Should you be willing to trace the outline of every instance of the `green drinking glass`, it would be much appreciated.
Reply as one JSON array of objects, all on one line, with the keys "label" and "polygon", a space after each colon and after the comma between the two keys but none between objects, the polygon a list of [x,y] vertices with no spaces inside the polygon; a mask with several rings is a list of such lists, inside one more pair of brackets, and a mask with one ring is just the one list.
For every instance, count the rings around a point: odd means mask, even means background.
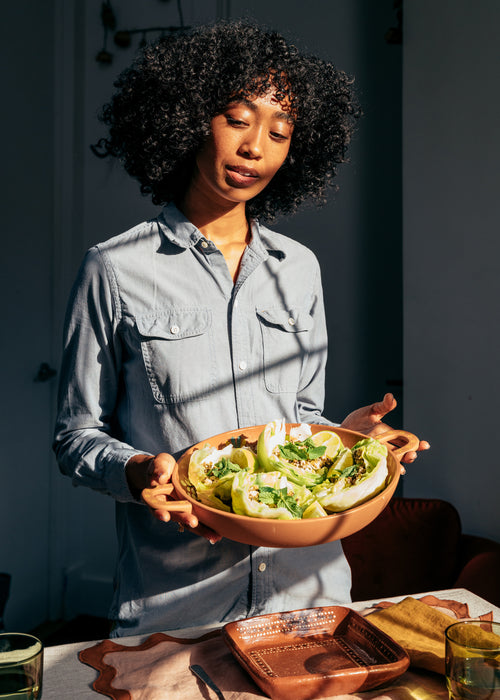
[{"label": "green drinking glass", "polygon": [[446,629],[445,633],[446,647],[446,681],[450,700],[500,700],[500,623],[477,620],[468,620],[455,623]]},{"label": "green drinking glass", "polygon": [[7,633],[0,633],[0,700],[39,700],[42,696],[43,650],[43,644],[39,639],[31,635],[22,633]]}]

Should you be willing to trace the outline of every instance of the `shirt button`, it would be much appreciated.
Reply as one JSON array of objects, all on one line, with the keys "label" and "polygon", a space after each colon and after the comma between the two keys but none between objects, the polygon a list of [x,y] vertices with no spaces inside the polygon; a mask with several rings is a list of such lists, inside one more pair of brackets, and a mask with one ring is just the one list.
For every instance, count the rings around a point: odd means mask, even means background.
[{"label": "shirt button", "polygon": [[247,362],[243,360],[241,362],[240,360],[239,366],[238,364],[240,370],[243,371],[247,368]]},{"label": "shirt button", "polygon": [[206,249],[207,247],[208,249],[209,244],[206,240],[202,240],[201,242],[201,246]]},{"label": "shirt button", "polygon": [[175,325],[173,325],[170,327],[170,331],[173,335],[177,335],[179,332],[180,331],[179,326]]},{"label": "shirt button", "polygon": [[294,318],[290,317],[288,320],[289,325],[294,326],[296,322]]},{"label": "shirt button", "polygon": [[258,565],[258,569],[260,572],[264,572],[265,571],[267,567],[266,568],[266,563],[262,562]]}]

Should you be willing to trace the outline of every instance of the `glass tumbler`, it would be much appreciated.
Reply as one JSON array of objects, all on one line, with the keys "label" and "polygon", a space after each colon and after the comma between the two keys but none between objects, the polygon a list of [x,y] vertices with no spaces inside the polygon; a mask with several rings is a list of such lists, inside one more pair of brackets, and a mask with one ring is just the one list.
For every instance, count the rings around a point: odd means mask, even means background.
[{"label": "glass tumbler", "polygon": [[22,633],[7,633],[0,633],[0,700],[39,700],[42,696],[43,650],[43,644],[39,639],[31,635]]},{"label": "glass tumbler", "polygon": [[468,620],[455,623],[445,630],[446,650],[446,681],[450,700],[500,700],[500,622],[486,622],[478,620]]}]

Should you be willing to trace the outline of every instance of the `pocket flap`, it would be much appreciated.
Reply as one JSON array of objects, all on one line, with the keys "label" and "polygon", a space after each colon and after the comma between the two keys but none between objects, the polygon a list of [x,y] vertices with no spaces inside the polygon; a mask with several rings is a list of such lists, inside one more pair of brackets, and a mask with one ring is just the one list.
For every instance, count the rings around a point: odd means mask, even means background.
[{"label": "pocket flap", "polygon": [[313,318],[308,312],[298,309],[272,309],[257,309],[257,314],[262,321],[269,325],[276,326],[287,332],[299,332],[311,330],[313,323]]},{"label": "pocket flap", "polygon": [[170,311],[152,313],[136,317],[136,325],[139,332],[142,336],[150,338],[160,338],[170,340],[175,340],[200,335],[206,332],[211,324],[211,313],[209,309],[177,309]]}]

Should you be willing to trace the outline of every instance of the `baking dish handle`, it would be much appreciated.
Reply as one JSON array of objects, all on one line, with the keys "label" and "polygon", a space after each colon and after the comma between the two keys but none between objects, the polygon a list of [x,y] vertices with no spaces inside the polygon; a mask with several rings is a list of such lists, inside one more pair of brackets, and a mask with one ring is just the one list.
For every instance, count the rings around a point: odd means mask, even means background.
[{"label": "baking dish handle", "polygon": [[190,502],[186,500],[175,500],[175,498],[168,499],[174,492],[174,486],[169,483],[151,488],[144,489],[141,494],[144,501],[148,506],[154,510],[166,510],[170,512],[179,512],[192,513],[192,506]]},{"label": "baking dish handle", "polygon": [[409,432],[402,430],[390,430],[373,437],[381,443],[389,443],[387,446],[398,460],[406,453],[410,451],[415,451],[419,448],[420,441],[417,436]]}]

